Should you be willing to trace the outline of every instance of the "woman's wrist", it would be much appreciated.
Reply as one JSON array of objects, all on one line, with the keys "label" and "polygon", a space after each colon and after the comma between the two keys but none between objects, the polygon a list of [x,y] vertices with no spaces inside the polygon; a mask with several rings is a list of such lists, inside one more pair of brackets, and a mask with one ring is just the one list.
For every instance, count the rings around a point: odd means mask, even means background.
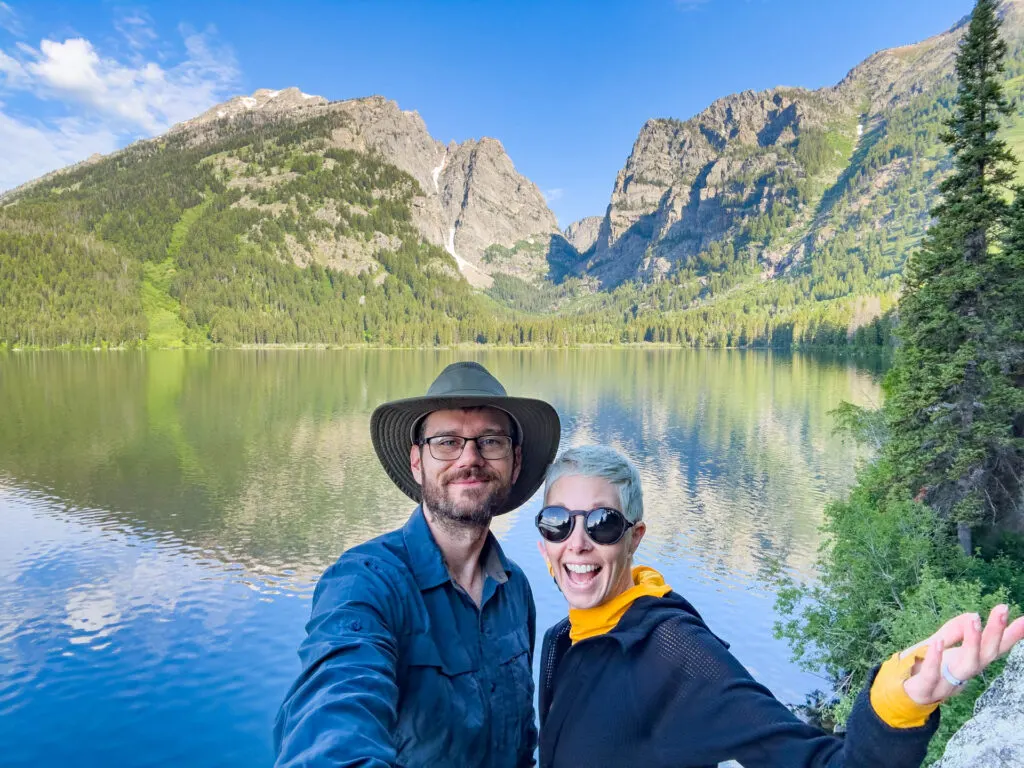
[{"label": "woman's wrist", "polygon": [[920,704],[914,701],[905,690],[904,683],[910,676],[914,666],[923,656],[923,649],[920,658],[914,651],[901,659],[898,652],[882,664],[870,690],[870,702],[873,710],[880,719],[891,727],[900,729],[922,727],[938,706],[938,702],[926,704]]}]

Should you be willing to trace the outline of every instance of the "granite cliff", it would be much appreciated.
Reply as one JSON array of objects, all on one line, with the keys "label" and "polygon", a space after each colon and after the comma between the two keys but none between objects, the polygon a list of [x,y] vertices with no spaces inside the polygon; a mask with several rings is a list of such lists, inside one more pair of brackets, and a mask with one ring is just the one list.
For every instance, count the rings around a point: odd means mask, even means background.
[{"label": "granite cliff", "polygon": [[[643,126],[617,179],[597,236],[574,267],[577,274],[591,273],[609,288],[631,279],[654,280],[693,262],[715,243],[730,243],[758,263],[762,277],[775,277],[800,265],[810,271],[815,257],[844,259],[870,276],[900,271],[907,250],[922,236],[945,165],[945,154],[938,137],[954,88],[952,60],[966,24],[963,20],[948,31],[917,44],[879,52],[858,65],[838,85],[813,91],[799,88],[780,88],[726,96],[689,120],[651,119]],[[1011,96],[1019,95],[1024,33],[1024,0],[1003,0],[1004,34],[1010,45],[1007,90]],[[888,255],[883,264],[871,264],[872,256]]]}]

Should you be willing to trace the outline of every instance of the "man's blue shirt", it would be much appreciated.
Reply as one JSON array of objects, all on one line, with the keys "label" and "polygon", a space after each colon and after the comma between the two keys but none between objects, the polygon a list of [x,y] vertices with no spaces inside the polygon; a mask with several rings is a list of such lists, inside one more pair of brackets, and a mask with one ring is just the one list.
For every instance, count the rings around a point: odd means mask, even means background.
[{"label": "man's blue shirt", "polygon": [[483,552],[485,583],[480,607],[452,580],[419,506],[404,527],[347,551],[324,573],[316,588],[306,637],[299,650],[302,672],[280,707],[274,733],[278,768],[305,766],[380,768],[384,766],[514,768],[532,765],[537,732],[534,723],[532,662],[535,634],[535,606],[528,582],[520,568],[505,557],[496,539],[490,533]]}]

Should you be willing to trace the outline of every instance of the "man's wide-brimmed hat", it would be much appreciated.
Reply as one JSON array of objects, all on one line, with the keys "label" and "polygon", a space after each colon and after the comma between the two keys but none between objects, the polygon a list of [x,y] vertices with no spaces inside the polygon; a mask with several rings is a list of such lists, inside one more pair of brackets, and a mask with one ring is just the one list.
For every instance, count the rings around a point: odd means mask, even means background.
[{"label": "man's wide-brimmed hat", "polygon": [[518,478],[512,486],[506,506],[499,514],[517,508],[532,496],[542,483],[548,466],[555,458],[560,438],[560,422],[556,411],[550,404],[536,399],[509,397],[501,383],[480,364],[473,362],[458,362],[447,366],[431,385],[425,396],[399,400],[382,404],[372,414],[370,427],[373,444],[379,459],[390,477],[405,494],[417,502],[421,501],[420,486],[413,477],[410,466],[410,448],[417,438],[416,431],[421,420],[433,411],[488,406],[507,412],[515,423],[517,440],[522,447],[522,464]]}]

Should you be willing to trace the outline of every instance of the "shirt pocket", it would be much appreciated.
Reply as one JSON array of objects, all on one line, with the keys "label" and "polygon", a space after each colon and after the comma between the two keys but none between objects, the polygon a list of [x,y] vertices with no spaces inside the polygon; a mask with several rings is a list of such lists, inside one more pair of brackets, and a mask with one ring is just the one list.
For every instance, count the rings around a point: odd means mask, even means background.
[{"label": "shirt pocket", "polygon": [[483,704],[478,684],[468,665],[457,658],[444,658],[430,635],[418,635],[410,638],[403,652],[401,663],[405,670],[405,679],[400,681],[400,695],[395,743],[402,763],[443,765],[451,755],[465,752],[476,731],[481,730]]},{"label": "shirt pocket", "polygon": [[533,715],[534,681],[530,661],[530,649],[527,631],[523,628],[518,628],[497,639],[498,660],[499,664],[495,681],[496,685],[493,701],[495,713],[500,709],[505,723],[504,731],[508,740],[508,749],[519,750],[528,725],[532,723]]}]

